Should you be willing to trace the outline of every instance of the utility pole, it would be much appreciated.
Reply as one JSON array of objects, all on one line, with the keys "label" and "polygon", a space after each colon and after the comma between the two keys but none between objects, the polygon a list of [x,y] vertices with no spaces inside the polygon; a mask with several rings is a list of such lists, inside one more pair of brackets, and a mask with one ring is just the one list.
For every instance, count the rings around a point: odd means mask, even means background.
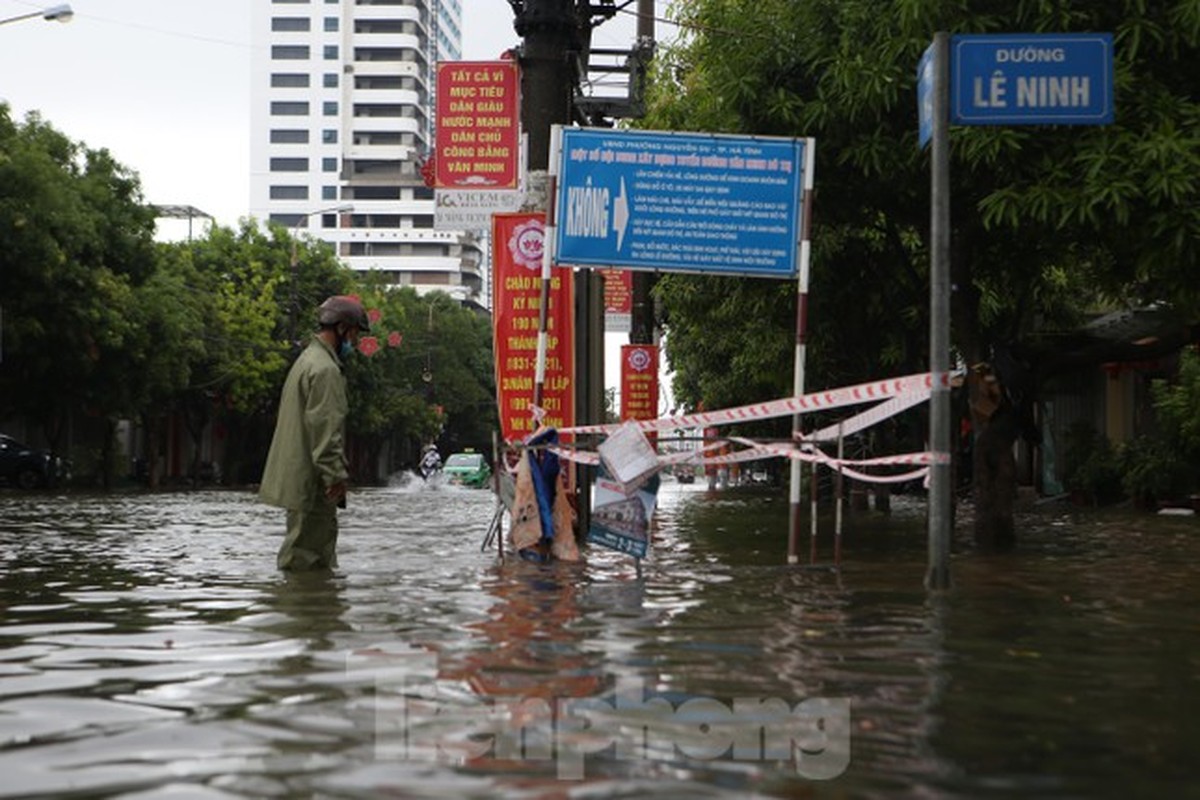
[{"label": "utility pole", "polygon": [[519,60],[521,71],[521,123],[528,142],[528,170],[545,171],[549,168],[550,131],[554,124],[570,124],[572,113],[572,98],[576,82],[575,67],[567,55],[578,50],[578,25],[572,0],[510,0],[515,12],[514,29],[523,39]]},{"label": "utility pole", "polygon": [[[527,188],[536,193],[541,187],[535,185],[539,172],[546,186],[547,220],[552,212],[552,185],[548,179],[552,126],[571,124],[573,117],[573,100],[578,80],[578,56],[585,48],[580,36],[581,26],[575,0],[509,0],[515,14],[514,29],[523,41],[518,57],[521,73],[521,123],[527,142]],[[581,297],[586,304],[589,273],[585,271],[575,279],[576,311],[576,368],[575,372],[576,422],[591,422],[586,395],[587,380],[581,378],[588,367],[587,346],[587,317],[579,312]],[[590,483],[586,468],[581,466],[579,470],[576,499],[581,531],[586,531],[590,521]],[[541,315],[547,313],[547,291],[543,286]],[[586,11],[588,0],[578,0]]]},{"label": "utility pole", "polygon": [[[634,271],[632,275],[630,344],[655,344],[655,322],[651,294],[656,275],[642,271]],[[653,53],[655,31],[654,0],[638,0],[637,11],[637,40],[639,48],[648,53]]]},{"label": "utility pole", "polygon": [[[515,13],[514,29],[524,40],[518,56],[521,69],[521,123],[527,139],[527,164],[531,185],[537,172],[547,175],[550,167],[551,127],[595,118],[576,104],[577,91],[589,68],[591,32],[596,20],[608,19],[617,13],[616,0],[508,0]],[[603,279],[597,270],[579,270],[573,280],[575,300],[575,393],[576,423],[583,424],[604,422],[604,390]],[[576,497],[581,531],[586,531],[590,524],[590,489],[593,467],[581,467]],[[653,23],[653,0],[639,0],[639,39],[644,25]],[[652,323],[646,286],[647,308],[646,342],[652,334]],[[548,192],[547,203],[555,202]]]}]

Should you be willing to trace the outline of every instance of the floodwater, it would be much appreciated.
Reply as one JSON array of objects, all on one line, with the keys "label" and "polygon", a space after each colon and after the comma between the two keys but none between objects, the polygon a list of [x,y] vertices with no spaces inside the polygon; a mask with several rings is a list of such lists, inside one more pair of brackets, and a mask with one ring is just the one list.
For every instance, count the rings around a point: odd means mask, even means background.
[{"label": "floodwater", "polygon": [[[228,798],[232,797],[791,798],[1200,797],[1194,753],[1200,745],[1200,520],[1048,505],[1022,513],[1020,550],[1002,557],[973,552],[965,528],[958,530],[951,593],[926,595],[923,505],[900,502],[889,519],[866,513],[846,518],[842,572],[785,567],[787,500],[776,491],[736,489],[713,493],[668,481],[662,485],[653,552],[638,571],[627,556],[591,549],[586,566],[503,563],[480,549],[495,507],[489,492],[413,484],[355,492],[342,516],[341,567],[332,574],[283,576],[272,567],[283,532],[282,513],[239,491],[113,496],[0,493],[0,797]],[[822,519],[821,559],[830,558],[829,520]]]}]

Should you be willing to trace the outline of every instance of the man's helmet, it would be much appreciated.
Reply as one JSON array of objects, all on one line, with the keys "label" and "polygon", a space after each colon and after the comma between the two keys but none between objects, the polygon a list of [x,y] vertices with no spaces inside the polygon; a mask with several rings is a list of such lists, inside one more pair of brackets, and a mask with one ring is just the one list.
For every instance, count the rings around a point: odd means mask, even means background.
[{"label": "man's helmet", "polygon": [[330,297],[322,303],[318,309],[318,324],[323,327],[332,327],[342,323],[347,323],[355,326],[362,331],[369,331],[370,325],[367,315],[361,303],[353,297],[341,295]]}]

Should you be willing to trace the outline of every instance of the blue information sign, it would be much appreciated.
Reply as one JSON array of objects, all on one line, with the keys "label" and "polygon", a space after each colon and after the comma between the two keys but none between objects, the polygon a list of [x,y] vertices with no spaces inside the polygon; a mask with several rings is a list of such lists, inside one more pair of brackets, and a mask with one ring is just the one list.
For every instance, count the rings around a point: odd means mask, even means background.
[{"label": "blue information sign", "polygon": [[1034,34],[956,35],[951,38],[951,123],[967,125],[1038,124],[1106,124],[1114,121],[1112,35],[1107,33],[1081,34]]},{"label": "blue information sign", "polygon": [[555,241],[557,262],[576,266],[785,277],[796,276],[800,231],[800,191],[803,186],[805,140],[582,128],[567,128],[562,131]]},{"label": "blue information sign", "polygon": [[935,49],[932,43],[924,52],[918,64],[917,77],[918,110],[919,126],[919,147],[923,147],[931,140],[933,121],[934,90]]}]

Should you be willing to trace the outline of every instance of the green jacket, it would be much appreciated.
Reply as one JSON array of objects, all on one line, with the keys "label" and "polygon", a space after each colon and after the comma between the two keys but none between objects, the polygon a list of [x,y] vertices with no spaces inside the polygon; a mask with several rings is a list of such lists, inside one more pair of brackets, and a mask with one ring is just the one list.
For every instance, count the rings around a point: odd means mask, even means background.
[{"label": "green jacket", "polygon": [[290,509],[312,508],[324,501],[326,488],[349,477],[344,448],[344,426],[348,411],[346,385],[340,362],[331,347],[315,335],[289,371],[282,391],[277,421],[259,490],[260,499],[269,504]]}]

